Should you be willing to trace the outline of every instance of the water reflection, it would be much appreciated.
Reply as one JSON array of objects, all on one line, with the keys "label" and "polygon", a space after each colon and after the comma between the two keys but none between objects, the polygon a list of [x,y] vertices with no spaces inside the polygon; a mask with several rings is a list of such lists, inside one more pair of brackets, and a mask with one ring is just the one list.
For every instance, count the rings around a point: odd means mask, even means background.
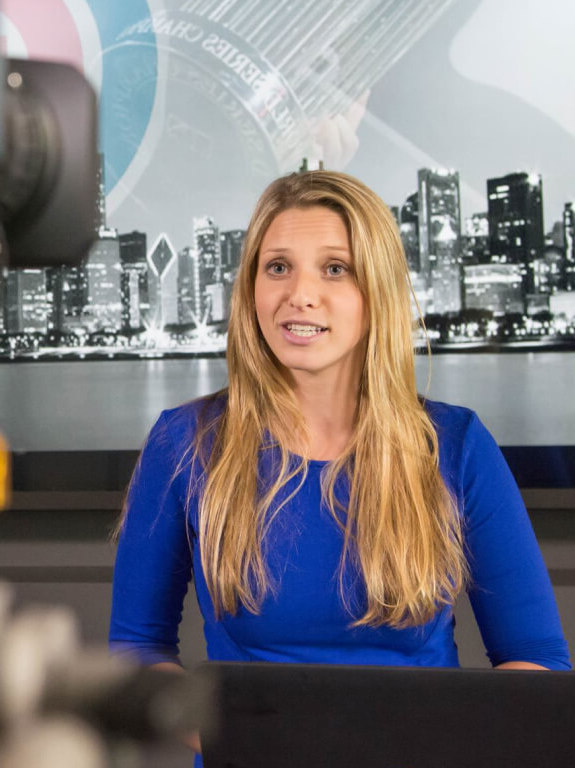
[{"label": "water reflection", "polygon": [[[138,448],[160,411],[226,386],[226,360],[219,358],[204,359],[6,364],[0,366],[0,428],[7,436],[14,450],[118,450]],[[500,355],[441,355],[433,359],[429,397],[469,407],[476,410],[501,445],[575,445],[575,400],[572,393],[575,380],[575,354],[550,352]],[[416,367],[419,390],[425,393],[428,369],[426,358],[417,357]]]}]

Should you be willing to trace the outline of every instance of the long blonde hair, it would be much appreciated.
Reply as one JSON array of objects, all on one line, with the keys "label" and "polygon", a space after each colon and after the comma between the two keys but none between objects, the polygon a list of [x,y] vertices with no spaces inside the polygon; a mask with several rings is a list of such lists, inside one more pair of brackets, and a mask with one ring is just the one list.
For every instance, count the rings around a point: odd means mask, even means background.
[{"label": "long blonde hair", "polygon": [[[355,432],[344,454],[327,466],[322,477],[322,497],[343,532],[340,585],[344,601],[342,574],[348,557],[363,578],[366,592],[366,611],[355,618],[354,625],[401,627],[419,625],[431,619],[440,606],[452,603],[467,578],[460,515],[439,471],[437,434],[416,390],[409,274],[397,226],[391,213],[375,193],[350,175],[316,170],[280,178],[270,185],[259,200],[246,233],[240,267],[232,297],[227,356],[229,382],[227,403],[217,424],[207,422],[197,435],[196,454],[200,456],[209,434],[212,438],[210,453],[204,455],[205,481],[199,507],[199,543],[204,573],[217,615],[236,612],[239,602],[255,614],[272,586],[261,547],[267,528],[279,509],[273,504],[279,490],[296,476],[302,484],[308,471],[305,457],[295,468],[287,446],[293,443],[294,434],[305,443],[307,432],[295,396],[259,329],[255,313],[254,290],[260,244],[272,220],[285,209],[323,205],[340,213],[348,227],[357,285],[365,300],[369,321],[366,355],[362,369]],[[261,498],[257,492],[258,455],[266,434],[272,434],[282,456],[278,472]],[[347,508],[343,510],[333,487],[340,472],[348,476],[350,493]]]}]

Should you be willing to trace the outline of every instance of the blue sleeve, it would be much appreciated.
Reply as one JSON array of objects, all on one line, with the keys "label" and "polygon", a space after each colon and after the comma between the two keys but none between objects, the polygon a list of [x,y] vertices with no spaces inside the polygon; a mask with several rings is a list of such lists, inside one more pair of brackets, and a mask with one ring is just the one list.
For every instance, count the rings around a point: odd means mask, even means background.
[{"label": "blue sleeve", "polygon": [[179,662],[178,631],[184,599],[192,573],[192,562],[180,475],[174,476],[177,465],[167,417],[164,412],[154,426],[143,449],[128,492],[127,512],[119,540],[114,576],[111,622],[109,638],[111,652],[131,656],[141,663],[150,664],[165,661]]},{"label": "blue sleeve", "polygon": [[466,540],[472,576],[469,596],[490,661],[494,666],[509,661],[526,661],[554,669],[570,669],[568,648],[563,634],[550,580],[517,485],[495,441],[477,417],[473,414],[464,441],[461,484],[466,525]]}]

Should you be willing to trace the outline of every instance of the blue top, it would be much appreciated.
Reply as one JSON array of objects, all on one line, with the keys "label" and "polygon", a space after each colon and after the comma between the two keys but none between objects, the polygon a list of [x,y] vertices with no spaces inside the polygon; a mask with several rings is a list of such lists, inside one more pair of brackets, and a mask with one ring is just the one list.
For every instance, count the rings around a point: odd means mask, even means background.
[{"label": "blue top", "polygon": [[[299,493],[277,514],[265,543],[269,570],[280,587],[265,600],[257,617],[240,606],[237,614],[216,621],[200,562],[197,541],[197,499],[193,499],[186,524],[184,502],[190,480],[198,471],[197,465],[178,472],[178,463],[193,440],[201,400],[162,413],[145,444],[129,495],[129,512],[119,541],[114,582],[110,643],[114,652],[130,652],[145,664],[178,659],[178,630],[184,597],[192,574],[204,623],[208,659],[425,666],[458,666],[451,607],[443,608],[427,625],[406,629],[350,627],[352,618],[341,603],[337,576],[343,536],[328,510],[321,505],[320,474],[327,462],[310,461],[308,475]],[[495,442],[473,411],[428,400],[425,404],[438,433],[441,475],[455,494],[463,517],[472,578],[469,596],[492,665],[512,660],[528,661],[554,669],[570,669],[568,650],[562,631],[549,578],[517,486]],[[345,574],[346,589],[360,611],[364,596],[362,584],[351,572]],[[274,465],[274,451],[260,452],[260,476],[269,477]],[[282,498],[293,490],[295,480],[282,491]],[[225,401],[223,397],[215,401],[221,410]]]}]

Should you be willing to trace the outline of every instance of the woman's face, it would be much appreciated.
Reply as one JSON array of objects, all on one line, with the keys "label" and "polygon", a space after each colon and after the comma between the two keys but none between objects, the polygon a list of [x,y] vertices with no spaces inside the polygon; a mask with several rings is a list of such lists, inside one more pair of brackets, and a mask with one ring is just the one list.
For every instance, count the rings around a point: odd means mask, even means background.
[{"label": "woman's face", "polygon": [[349,237],[343,218],[336,212],[323,206],[286,209],[274,219],[265,234],[260,247],[255,285],[255,305],[258,322],[264,338],[279,362],[293,373],[296,381],[303,376],[321,376],[339,377],[359,374],[362,366],[368,325],[365,303],[356,283]]}]

